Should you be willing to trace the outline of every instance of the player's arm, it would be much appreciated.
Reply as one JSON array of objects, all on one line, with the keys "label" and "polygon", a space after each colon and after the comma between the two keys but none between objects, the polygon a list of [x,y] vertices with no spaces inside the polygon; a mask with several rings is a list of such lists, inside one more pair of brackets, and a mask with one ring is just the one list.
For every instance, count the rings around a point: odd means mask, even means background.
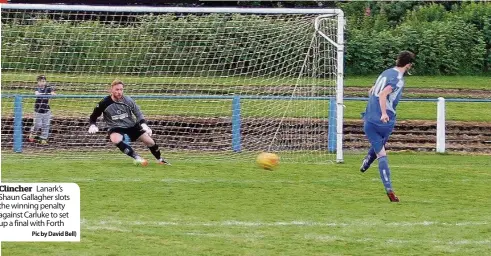
[{"label": "player's arm", "polygon": [[90,127],[88,132],[90,133],[94,133],[98,132],[98,127],[96,126],[97,120],[102,114],[103,112],[107,107],[110,103],[109,102],[110,97],[106,97],[97,104],[89,118]]},{"label": "player's arm", "polygon": [[101,106],[100,102],[94,109],[92,113],[89,118],[90,125],[95,125],[96,123],[98,118],[102,115],[103,111],[101,107]]},{"label": "player's arm", "polygon": [[392,86],[388,85],[382,90],[379,95],[379,102],[381,110],[381,116],[380,120],[384,123],[386,123],[390,120],[389,119],[387,112],[387,99],[389,94],[393,91]]},{"label": "player's arm", "polygon": [[143,130],[150,136],[152,135],[152,131],[148,126],[146,123],[146,121],[142,112],[140,108],[136,103],[135,101],[130,98],[129,98],[132,105],[133,112],[136,118],[137,118],[137,122],[141,125],[142,129]]},{"label": "player's arm", "polygon": [[136,115],[137,121],[140,125],[141,124],[146,124],[146,121],[142,112],[141,111],[140,107],[135,103],[133,101],[134,105],[134,107],[133,109],[135,117]]}]

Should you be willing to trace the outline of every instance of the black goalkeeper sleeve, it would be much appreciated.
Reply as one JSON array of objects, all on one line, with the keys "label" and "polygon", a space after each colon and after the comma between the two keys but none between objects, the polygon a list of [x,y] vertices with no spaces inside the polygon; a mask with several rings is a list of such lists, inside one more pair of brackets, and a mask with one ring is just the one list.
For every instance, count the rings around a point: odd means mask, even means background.
[{"label": "black goalkeeper sleeve", "polygon": [[95,125],[97,121],[98,117],[100,117],[104,111],[108,106],[114,102],[111,98],[110,96],[106,96],[105,98],[100,101],[94,109],[89,119],[90,125]]}]

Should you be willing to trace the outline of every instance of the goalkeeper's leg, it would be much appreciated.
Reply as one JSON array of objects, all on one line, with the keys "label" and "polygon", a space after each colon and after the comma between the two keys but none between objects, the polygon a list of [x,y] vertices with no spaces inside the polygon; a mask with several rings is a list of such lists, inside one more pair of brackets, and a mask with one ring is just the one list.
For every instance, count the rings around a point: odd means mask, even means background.
[{"label": "goalkeeper's leg", "polygon": [[158,160],[159,164],[165,164],[170,165],[170,163],[165,160],[161,155],[161,152],[158,145],[155,142],[149,135],[145,133],[146,134],[142,134],[139,139],[148,147],[154,157]]},{"label": "goalkeeper's leg", "polygon": [[118,133],[111,133],[110,135],[110,139],[112,143],[118,147],[122,152],[131,157],[135,159],[137,159],[138,156],[131,146],[123,142],[123,135],[122,135]]},{"label": "goalkeeper's leg", "polygon": [[124,153],[129,156],[133,158],[134,158],[134,164],[136,165],[147,166],[148,164],[147,160],[141,157],[134,151],[132,147],[124,142],[123,141],[123,135],[119,133],[115,132],[112,132],[110,136],[111,141]]}]

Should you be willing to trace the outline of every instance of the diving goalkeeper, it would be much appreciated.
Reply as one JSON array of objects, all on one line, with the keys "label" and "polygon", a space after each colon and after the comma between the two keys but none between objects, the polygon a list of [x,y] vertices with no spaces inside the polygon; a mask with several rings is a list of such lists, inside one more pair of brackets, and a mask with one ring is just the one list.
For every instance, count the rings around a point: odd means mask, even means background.
[{"label": "diving goalkeeper", "polygon": [[159,147],[151,137],[152,131],[148,126],[140,109],[133,99],[123,95],[124,82],[118,80],[114,80],[111,85],[110,95],[103,98],[97,105],[90,116],[90,126],[88,131],[91,135],[99,131],[96,123],[98,118],[103,113],[103,118],[109,128],[108,132],[111,142],[125,154],[133,158],[135,163],[144,166],[148,165],[147,161],[136,153],[130,145],[126,144],[123,140],[123,136],[127,134],[132,142],[138,140],[142,142],[146,145],[157,160],[159,164],[169,164],[161,155]]}]

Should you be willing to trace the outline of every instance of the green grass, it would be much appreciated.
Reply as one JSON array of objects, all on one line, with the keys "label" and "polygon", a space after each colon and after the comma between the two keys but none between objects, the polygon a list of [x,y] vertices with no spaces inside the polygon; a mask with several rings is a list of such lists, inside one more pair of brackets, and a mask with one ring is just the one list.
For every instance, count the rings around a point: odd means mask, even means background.
[{"label": "green grass", "polygon": [[[307,78],[298,79],[285,77],[280,79],[276,77],[258,77],[254,78],[250,77],[198,77],[161,77],[140,76],[120,75],[104,75],[73,74],[47,73],[49,81],[54,82],[96,84],[105,84],[109,85],[111,81],[117,78],[122,80],[129,84],[173,84],[204,85],[224,86],[222,87],[241,85],[245,84],[258,86],[277,85],[326,85],[326,80],[314,80]],[[491,89],[490,84],[491,76],[406,76],[407,87],[416,88],[466,89]],[[375,82],[377,75],[369,76],[346,76],[344,81],[346,87],[370,87]],[[4,72],[1,78],[2,83],[19,82],[34,82],[37,74]]]},{"label": "green grass", "polygon": [[[227,117],[231,115],[231,100],[147,100],[139,99],[137,102],[149,118],[165,115],[197,116],[206,117]],[[328,105],[326,101],[303,101],[263,100],[242,100],[242,117],[316,117],[320,118],[327,117]],[[178,83],[198,85],[204,87],[215,86],[232,86],[246,83],[258,86],[271,85],[273,80],[265,78],[232,77],[224,78],[203,78],[147,77],[124,76],[120,78],[129,83],[154,83],[149,88],[157,87],[163,83]],[[409,76],[406,81],[411,87],[434,88],[454,88],[489,89],[489,77],[481,76],[445,76],[427,77]],[[447,120],[462,121],[476,121],[487,122],[491,121],[491,112],[490,103],[447,103]],[[51,100],[51,105],[54,115],[85,117],[89,115],[96,104],[100,99],[67,99],[61,98]],[[436,103],[430,102],[401,102],[398,108],[398,120],[436,120]],[[89,83],[100,83],[104,81],[110,82],[114,77],[110,76],[94,76],[73,74],[69,76],[65,74],[49,74],[50,81]],[[360,119],[360,112],[364,111],[366,103],[358,101],[345,101],[345,119]],[[374,77],[370,76],[363,77],[346,77],[346,86],[364,86],[368,88],[373,82]],[[32,81],[33,74],[19,73],[3,73],[1,82],[24,81]],[[11,115],[13,106],[13,98],[2,98],[2,115]],[[34,99],[24,99],[24,113],[33,113]],[[280,84],[295,84],[295,79],[283,79]],[[90,85],[91,90],[97,90],[95,85]],[[76,91],[70,94],[81,94],[81,91]],[[31,94],[32,92],[22,91]]]},{"label": "green grass", "polygon": [[487,255],[491,249],[491,219],[489,202],[491,170],[490,156],[415,154],[390,154],[393,184],[401,200],[399,204],[389,203],[384,193],[377,169],[373,168],[363,175],[358,171],[359,155],[346,155],[345,164],[333,165],[321,165],[284,163],[274,172],[259,170],[250,161],[174,161],[172,166],[151,165],[144,169],[133,166],[129,160],[82,161],[51,159],[24,159],[16,155],[2,155],[2,182],[76,182],[81,188],[81,243],[2,243],[3,255]]},{"label": "green grass", "polygon": [[[136,100],[146,116],[152,119],[156,119],[160,116],[176,115],[181,116],[220,117],[230,117],[232,113],[232,100]],[[297,100],[293,101],[277,100],[241,100],[241,117],[307,117],[328,118],[328,101],[313,101]],[[465,102],[446,102],[446,120],[461,121],[470,121],[491,122],[491,103]],[[70,100],[64,99],[55,99],[50,102],[54,116],[65,116],[88,117],[97,103],[99,99]],[[435,102],[420,102],[402,101],[398,107],[398,120],[435,120],[437,107]],[[366,106],[366,101],[345,101],[345,119],[359,119]],[[2,115],[13,115],[13,99],[5,97],[2,101]],[[25,99],[23,106],[24,113],[33,113],[34,99]]]},{"label": "green grass", "polygon": [[[491,86],[490,82],[491,78],[490,76],[416,76],[405,76],[406,88],[415,88],[438,89],[484,89],[491,90]],[[360,76],[346,77],[345,82],[345,86],[364,87],[370,88],[374,83],[376,79],[377,75],[371,76]]]},{"label": "green grass", "polygon": [[[468,121],[487,122],[491,122],[491,102],[482,103],[476,102],[446,102],[446,121]],[[431,120],[436,121],[437,113],[437,106],[436,102],[418,102],[404,101],[399,103],[397,110],[397,120]],[[365,111],[366,102],[352,101],[346,101],[345,104],[346,107],[345,112],[345,119],[360,119],[360,112]]]}]

